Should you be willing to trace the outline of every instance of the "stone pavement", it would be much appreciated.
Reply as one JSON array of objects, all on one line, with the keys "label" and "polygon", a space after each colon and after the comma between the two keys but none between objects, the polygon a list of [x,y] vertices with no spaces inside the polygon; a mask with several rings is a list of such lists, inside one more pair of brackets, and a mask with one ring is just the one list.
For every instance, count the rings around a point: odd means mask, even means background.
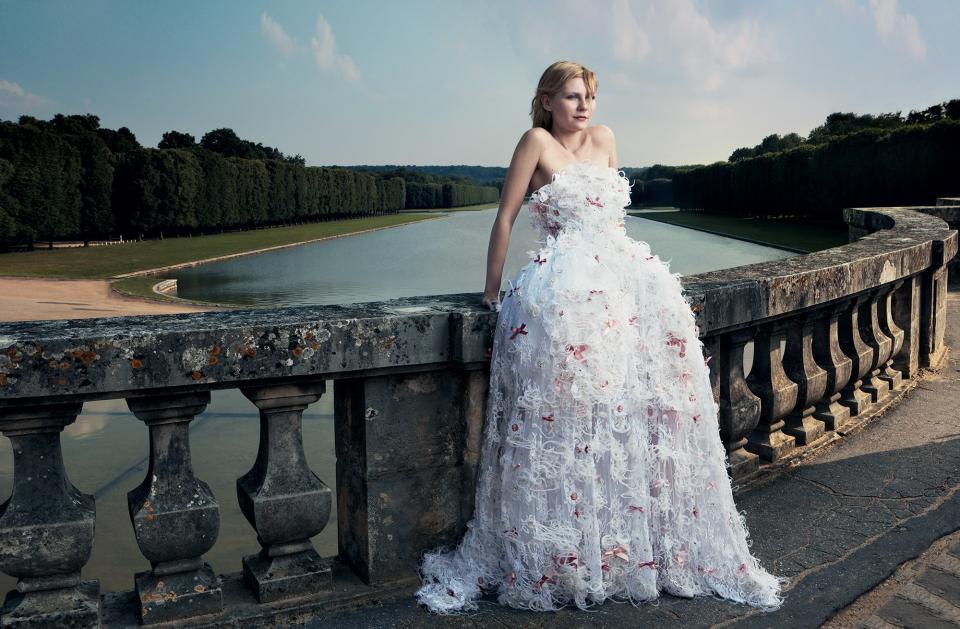
[{"label": "stone pavement", "polygon": [[[588,612],[568,609],[550,613],[532,613],[501,607],[492,600],[481,601],[479,612],[455,617],[437,617],[418,607],[411,597],[316,618],[309,626],[322,627],[817,627],[956,627],[960,616],[960,532],[960,487],[960,350],[953,350],[939,371],[925,373],[914,389],[882,415],[852,430],[832,445],[790,467],[778,470],[737,494],[738,506],[745,512],[756,556],[774,573],[792,578],[783,608],[771,614],[711,597],[680,599],[665,595],[655,603],[635,608],[628,604],[609,603]],[[948,295],[947,345],[960,349],[960,292]]]},{"label": "stone pavement", "polygon": [[960,627],[960,531],[939,540],[915,560],[906,562],[889,579],[863,596],[824,625],[825,629],[852,627],[871,629],[886,629],[894,627]]},{"label": "stone pavement", "polygon": [[928,627],[943,626],[960,627],[960,543],[956,543],[945,552],[941,554],[912,581],[902,588],[893,599],[881,607],[875,615],[871,615],[863,625],[867,627],[916,626]]}]

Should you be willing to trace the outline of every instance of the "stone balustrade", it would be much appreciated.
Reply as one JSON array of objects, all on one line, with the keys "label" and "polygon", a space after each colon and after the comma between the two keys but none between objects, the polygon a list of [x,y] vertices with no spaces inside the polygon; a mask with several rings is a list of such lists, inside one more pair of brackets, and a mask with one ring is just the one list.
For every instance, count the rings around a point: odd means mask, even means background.
[{"label": "stone balustrade", "polygon": [[[19,579],[0,616],[1,626],[95,626],[102,622],[236,624],[249,617],[303,618],[322,609],[413,589],[417,562],[423,550],[457,542],[471,516],[488,377],[489,349],[497,315],[477,307],[478,294],[462,294],[332,306],[0,325],[0,430],[11,440],[15,469],[12,495],[0,508],[0,570]],[[737,481],[755,476],[763,462],[775,462],[824,439],[855,418],[866,416],[943,355],[947,264],[957,251],[957,235],[940,216],[942,208],[858,208],[844,211],[853,243],[812,254],[685,277],[683,283],[701,335],[720,412],[720,435]],[[85,401],[122,398],[149,433],[149,469],[142,483],[128,492],[129,514],[139,547],[152,569],[132,576],[134,589],[125,596],[101,596],[96,580],[81,581],[80,572],[92,551],[95,501],[72,486],[60,452],[60,431],[76,419]],[[239,388],[260,413],[260,444],[254,467],[237,480],[237,501],[261,543],[260,552],[242,558],[243,573],[216,576],[202,557],[217,541],[220,505],[232,496],[215,496],[192,469],[188,423],[207,406],[211,389]],[[325,394],[328,380],[334,381],[336,479],[319,479],[306,463],[301,435],[301,413]],[[338,530],[338,556],[321,558],[309,539],[334,523]],[[753,363],[745,368],[744,350],[753,343]],[[328,523],[335,498],[336,522]]]}]

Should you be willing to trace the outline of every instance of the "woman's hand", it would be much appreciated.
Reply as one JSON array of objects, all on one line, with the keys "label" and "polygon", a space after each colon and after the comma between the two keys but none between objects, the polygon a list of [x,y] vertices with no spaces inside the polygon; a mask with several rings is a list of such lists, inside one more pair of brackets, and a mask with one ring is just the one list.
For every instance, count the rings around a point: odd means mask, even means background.
[{"label": "woman's hand", "polygon": [[488,308],[493,311],[499,312],[501,308],[501,304],[500,299],[499,292],[494,294],[490,294],[484,293],[481,303],[484,307]]}]

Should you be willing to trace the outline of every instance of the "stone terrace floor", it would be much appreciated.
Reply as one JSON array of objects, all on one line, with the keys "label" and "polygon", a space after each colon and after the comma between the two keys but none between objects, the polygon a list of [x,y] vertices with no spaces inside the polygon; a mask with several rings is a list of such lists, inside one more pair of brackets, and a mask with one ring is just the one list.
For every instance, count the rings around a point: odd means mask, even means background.
[{"label": "stone terrace floor", "polygon": [[590,612],[568,609],[550,613],[525,612],[501,607],[491,600],[480,602],[480,612],[450,617],[433,616],[409,598],[315,618],[310,627],[816,627],[960,627],[960,342],[960,291],[948,295],[947,344],[953,349],[940,369],[923,375],[915,389],[887,411],[816,455],[762,479],[737,495],[737,503],[747,517],[755,553],[774,574],[792,577],[783,608],[765,614],[748,607],[712,598],[680,599],[665,595],[656,603],[635,608],[628,604],[609,603]]}]

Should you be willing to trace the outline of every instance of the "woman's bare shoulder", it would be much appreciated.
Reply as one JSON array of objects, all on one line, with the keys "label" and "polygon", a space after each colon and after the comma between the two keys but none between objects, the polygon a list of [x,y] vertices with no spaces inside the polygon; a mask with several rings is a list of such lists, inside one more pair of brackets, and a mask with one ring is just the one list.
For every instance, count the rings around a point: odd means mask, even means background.
[{"label": "woman's bare shoulder", "polygon": [[595,138],[602,141],[607,141],[612,142],[616,140],[613,132],[607,125],[599,124],[591,127]]},{"label": "woman's bare shoulder", "polygon": [[524,132],[524,133],[521,137],[521,142],[528,142],[538,146],[545,146],[548,140],[552,138],[549,131],[548,131],[542,127],[533,127]]}]

